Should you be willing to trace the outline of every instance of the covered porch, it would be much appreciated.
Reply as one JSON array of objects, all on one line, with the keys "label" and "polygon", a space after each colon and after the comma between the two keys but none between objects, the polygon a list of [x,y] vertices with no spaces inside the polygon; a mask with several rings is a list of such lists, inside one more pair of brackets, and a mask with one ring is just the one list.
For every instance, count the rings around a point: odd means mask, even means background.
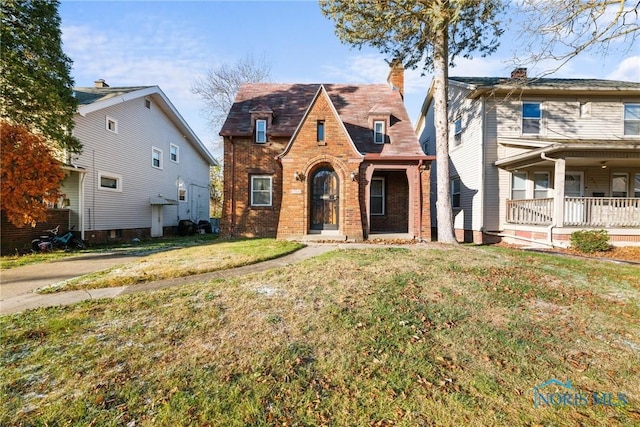
[{"label": "covered porch", "polygon": [[588,143],[556,143],[497,161],[496,165],[510,173],[510,189],[504,207],[503,229],[506,234],[526,236],[533,240],[542,240],[548,244],[567,246],[570,234],[574,231],[584,229],[607,229],[613,244],[626,245],[640,245],[640,144],[631,144],[635,141],[601,141]]}]

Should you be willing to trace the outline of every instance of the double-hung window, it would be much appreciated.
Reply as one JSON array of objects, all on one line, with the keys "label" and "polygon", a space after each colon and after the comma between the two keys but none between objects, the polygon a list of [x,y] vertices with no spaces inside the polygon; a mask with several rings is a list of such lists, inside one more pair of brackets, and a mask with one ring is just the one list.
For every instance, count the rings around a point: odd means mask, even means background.
[{"label": "double-hung window", "polygon": [[534,172],[534,198],[538,199],[543,198],[548,198],[548,190],[550,186],[550,182],[549,181],[550,177],[548,172]]},{"label": "double-hung window", "polygon": [[265,143],[267,142],[267,138],[266,134],[267,130],[267,121],[263,119],[256,120],[255,142],[258,143]]},{"label": "double-hung window", "polygon": [[640,136],[640,103],[635,104],[624,104],[624,136]]},{"label": "double-hung window", "polygon": [[612,173],[612,197],[627,197],[628,193],[628,174],[624,173]]},{"label": "double-hung window", "polygon": [[462,124],[462,119],[461,117],[457,117],[454,123],[454,146],[457,146],[461,144]]},{"label": "double-hung window", "polygon": [[459,177],[451,178],[451,198],[452,208],[461,208],[461,181]]},{"label": "double-hung window", "polygon": [[385,182],[384,178],[377,178],[373,177],[371,181],[370,192],[370,203],[371,215],[385,215]]},{"label": "double-hung window", "polygon": [[173,144],[171,144],[170,147],[170,159],[172,162],[179,163],[179,148],[177,145]]},{"label": "double-hung window", "polygon": [[542,111],[540,102],[522,102],[522,134],[540,134],[541,127]]},{"label": "double-hung window", "polygon": [[527,174],[523,172],[512,172],[511,195],[511,200],[518,200],[525,199],[526,197]]},{"label": "double-hung window", "polygon": [[383,121],[374,121],[374,143],[379,144],[384,144],[385,140],[385,122]]},{"label": "double-hung window", "polygon": [[272,177],[268,175],[252,175],[251,178],[251,206],[272,206]]},{"label": "double-hung window", "polygon": [[162,157],[163,151],[155,147],[153,147],[152,150],[152,167],[159,169],[162,169],[163,166],[162,161]]}]

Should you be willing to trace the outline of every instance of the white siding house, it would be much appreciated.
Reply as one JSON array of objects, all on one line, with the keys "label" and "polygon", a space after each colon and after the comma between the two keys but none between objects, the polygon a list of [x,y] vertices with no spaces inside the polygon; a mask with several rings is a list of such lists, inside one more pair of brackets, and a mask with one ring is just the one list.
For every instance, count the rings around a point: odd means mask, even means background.
[{"label": "white siding house", "polygon": [[[614,245],[640,245],[640,83],[587,79],[527,79],[525,69],[518,69],[508,78],[449,77],[449,112],[450,128],[449,147],[454,227],[459,240],[480,243],[504,239],[514,242],[533,242],[551,245],[567,246],[571,232],[584,229],[606,229]],[[426,154],[435,154],[435,131],[433,119],[433,85],[427,94],[416,129]],[[436,172],[432,170],[432,210],[435,206]],[[432,217],[435,226],[436,215],[434,210]]]},{"label": "white siding house", "polygon": [[167,227],[177,227],[180,220],[209,220],[209,169],[216,163],[211,155],[158,86],[138,87],[110,87],[99,79],[94,87],[80,87],[73,89],[79,105],[75,120],[74,135],[81,141],[83,148],[81,154],[74,154],[65,168],[67,175],[60,190],[66,195],[65,205],[71,210],[71,224],[89,241],[99,241],[112,238],[161,237]]}]

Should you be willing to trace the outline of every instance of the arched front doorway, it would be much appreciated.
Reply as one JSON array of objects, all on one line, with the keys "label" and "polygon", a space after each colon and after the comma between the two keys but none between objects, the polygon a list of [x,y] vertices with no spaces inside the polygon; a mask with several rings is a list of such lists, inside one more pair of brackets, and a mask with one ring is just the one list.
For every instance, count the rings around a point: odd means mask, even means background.
[{"label": "arched front doorway", "polygon": [[311,198],[310,221],[310,228],[313,230],[338,230],[339,196],[339,182],[338,177],[335,171],[328,167],[323,167],[314,172],[310,181],[311,189],[310,194]]}]

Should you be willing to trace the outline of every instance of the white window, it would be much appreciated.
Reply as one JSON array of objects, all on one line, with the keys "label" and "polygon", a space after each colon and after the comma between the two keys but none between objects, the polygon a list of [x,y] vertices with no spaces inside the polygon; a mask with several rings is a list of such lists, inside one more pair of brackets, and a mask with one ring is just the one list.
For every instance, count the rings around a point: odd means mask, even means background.
[{"label": "white window", "polygon": [[172,162],[179,163],[179,148],[178,146],[174,144],[170,144],[170,159]]},{"label": "white window", "polygon": [[631,136],[640,136],[640,104],[624,104],[624,135]]},{"label": "white window", "polygon": [[579,107],[579,117],[582,118],[590,118],[591,116],[591,102],[580,102]]},{"label": "white window", "polygon": [[379,144],[384,144],[385,140],[385,122],[383,121],[374,121],[374,143]]},{"label": "white window", "polygon": [[107,116],[106,117],[106,121],[105,125],[107,130],[114,133],[118,133],[118,125],[117,120],[111,117]]},{"label": "white window", "polygon": [[541,102],[522,102],[522,134],[540,134],[542,114],[541,106]]},{"label": "white window", "polygon": [[372,178],[371,182],[370,191],[370,203],[371,215],[385,215],[385,182],[384,178]]},{"label": "white window", "polygon": [[639,174],[635,174],[634,183],[634,197],[639,198],[640,198],[640,172]]},{"label": "white window", "polygon": [[541,198],[548,198],[548,192],[550,185],[550,176],[548,172],[534,172],[534,198],[538,199]]},{"label": "white window", "polygon": [[511,200],[519,200],[526,199],[527,173],[523,172],[513,172],[512,175],[511,196]]},{"label": "white window", "polygon": [[459,177],[451,178],[451,202],[453,208],[461,208],[461,181]]},{"label": "white window", "polygon": [[462,123],[462,119],[463,118],[459,117],[455,120],[454,125],[454,146],[457,146],[461,144]]},{"label": "white window", "polygon": [[251,206],[272,206],[272,177],[267,175],[255,175],[251,177]]},{"label": "white window", "polygon": [[256,120],[256,127],[255,142],[258,143],[266,143],[267,140],[266,135],[267,121],[262,119],[258,119],[260,120]]},{"label": "white window", "polygon": [[162,169],[163,165],[163,160],[162,162],[163,155],[163,151],[155,147],[153,147],[152,150],[152,167],[160,169]]},{"label": "white window", "polygon": [[628,174],[624,173],[612,173],[612,197],[627,197],[628,193]]},{"label": "white window", "polygon": [[110,173],[108,172],[98,171],[98,188],[101,190],[111,191],[118,192],[122,192],[122,176],[117,174]]},{"label": "white window", "polygon": [[179,188],[178,191],[178,198],[180,202],[187,202],[187,189],[185,188]]}]

